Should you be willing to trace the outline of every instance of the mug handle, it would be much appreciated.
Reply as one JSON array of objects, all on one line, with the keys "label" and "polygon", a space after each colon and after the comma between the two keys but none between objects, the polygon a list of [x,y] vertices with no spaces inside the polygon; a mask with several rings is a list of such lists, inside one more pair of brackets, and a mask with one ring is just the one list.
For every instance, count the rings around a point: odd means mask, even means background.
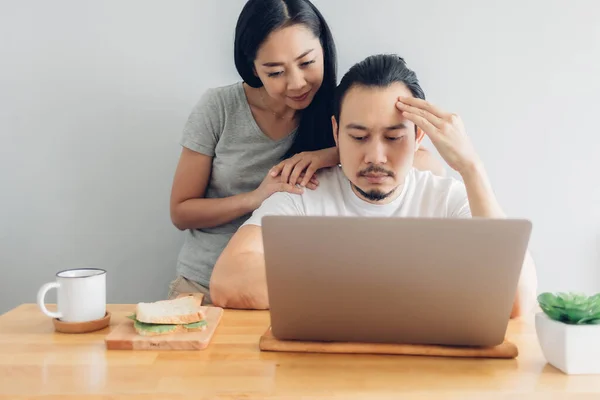
[{"label": "mug handle", "polygon": [[38,292],[37,301],[39,307],[44,314],[52,318],[60,319],[62,317],[62,313],[58,312],[52,312],[47,309],[44,302],[46,293],[51,289],[60,287],[60,284],[57,282],[51,282],[43,285]]}]

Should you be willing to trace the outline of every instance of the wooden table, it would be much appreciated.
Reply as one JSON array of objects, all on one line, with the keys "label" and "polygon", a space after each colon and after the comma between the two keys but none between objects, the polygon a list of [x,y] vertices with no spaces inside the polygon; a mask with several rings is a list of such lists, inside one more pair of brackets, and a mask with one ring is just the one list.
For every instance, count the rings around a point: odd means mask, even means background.
[{"label": "wooden table", "polygon": [[107,351],[103,339],[133,309],[135,305],[109,305],[112,315],[111,326],[101,331],[87,334],[63,334],[54,332],[52,321],[41,313],[35,304],[24,304],[0,316],[0,399],[13,399],[42,397],[46,399],[72,399],[84,396],[106,399],[197,399],[312,398],[367,399],[396,398],[445,399],[515,398],[556,399],[572,398],[600,398],[600,376],[568,376],[546,363],[537,342],[532,318],[510,322],[508,337],[519,346],[520,356],[514,360],[461,359],[397,356],[301,354],[259,352],[258,340],[269,325],[269,312],[227,310],[209,348],[202,351]]}]

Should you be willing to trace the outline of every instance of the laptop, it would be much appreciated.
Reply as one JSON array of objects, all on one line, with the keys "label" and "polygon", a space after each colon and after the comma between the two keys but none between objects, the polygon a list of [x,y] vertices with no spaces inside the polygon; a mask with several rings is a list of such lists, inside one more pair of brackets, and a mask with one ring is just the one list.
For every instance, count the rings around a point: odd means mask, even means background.
[{"label": "laptop", "polygon": [[286,340],[455,345],[460,346],[493,346],[503,343],[532,228],[531,222],[523,219],[468,219],[290,216],[264,216],[262,222],[262,228],[272,332],[276,338]]}]

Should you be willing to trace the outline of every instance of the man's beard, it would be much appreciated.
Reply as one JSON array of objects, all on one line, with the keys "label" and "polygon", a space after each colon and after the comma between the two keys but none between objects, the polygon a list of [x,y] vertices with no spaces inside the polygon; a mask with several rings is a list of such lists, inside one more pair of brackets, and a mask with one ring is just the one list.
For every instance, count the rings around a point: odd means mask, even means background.
[{"label": "man's beard", "polygon": [[355,184],[351,183],[357,192],[364,198],[371,201],[381,201],[386,199],[390,196],[396,191],[398,187],[396,187],[389,192],[386,193],[376,189],[367,192],[363,190],[357,186]]},{"label": "man's beard", "polygon": [[[366,199],[372,201],[380,201],[384,200],[390,196],[395,192],[398,187],[396,187],[391,191],[386,193],[376,189],[367,192],[352,183],[352,185],[361,196]],[[395,173],[384,168],[380,166],[371,165],[358,173],[358,177],[363,177],[371,173],[377,173],[384,174],[391,177],[395,177]]]}]

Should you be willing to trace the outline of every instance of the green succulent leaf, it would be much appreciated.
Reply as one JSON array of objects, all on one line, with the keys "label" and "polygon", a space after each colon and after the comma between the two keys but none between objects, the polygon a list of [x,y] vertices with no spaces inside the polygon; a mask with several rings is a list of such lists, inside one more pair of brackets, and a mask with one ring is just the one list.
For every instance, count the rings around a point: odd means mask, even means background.
[{"label": "green succulent leaf", "polygon": [[552,293],[546,292],[539,295],[537,299],[540,306],[544,313],[551,319],[569,324],[581,325],[586,324],[600,324],[600,293],[590,296],[581,293],[567,292]]}]

